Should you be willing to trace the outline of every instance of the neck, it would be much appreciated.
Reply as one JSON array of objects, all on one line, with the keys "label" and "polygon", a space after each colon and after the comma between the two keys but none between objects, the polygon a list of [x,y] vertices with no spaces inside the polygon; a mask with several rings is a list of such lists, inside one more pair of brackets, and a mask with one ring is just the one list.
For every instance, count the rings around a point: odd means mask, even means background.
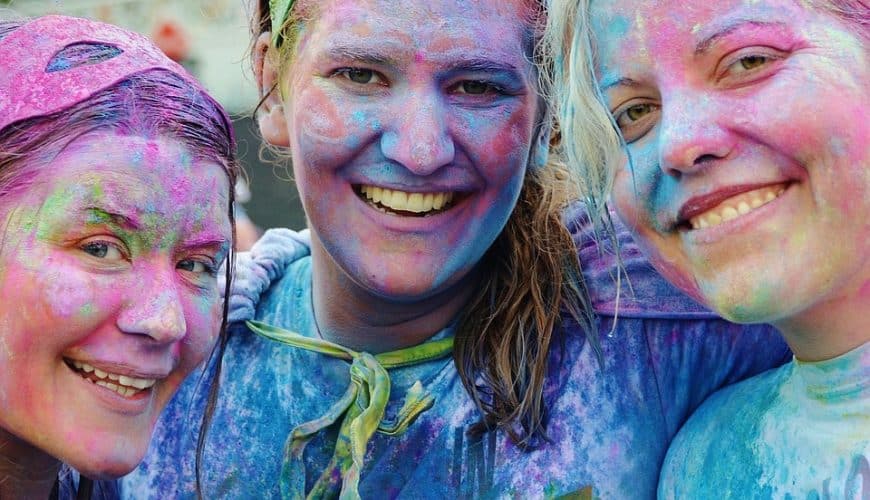
[{"label": "neck", "polygon": [[0,428],[0,498],[48,498],[56,480],[61,465],[60,461],[38,449]]},{"label": "neck", "polygon": [[410,301],[389,300],[361,287],[350,279],[335,263],[312,232],[312,264],[314,312],[318,328],[324,339],[354,350],[375,354],[418,345],[449,325],[457,316],[471,297],[476,279],[473,273],[449,289],[423,299]]},{"label": "neck", "polygon": [[870,341],[870,326],[867,321],[867,312],[870,307],[870,273],[864,273],[842,292],[829,299],[820,301],[802,313],[773,323],[781,332],[797,358],[802,361],[822,361],[842,355]]}]

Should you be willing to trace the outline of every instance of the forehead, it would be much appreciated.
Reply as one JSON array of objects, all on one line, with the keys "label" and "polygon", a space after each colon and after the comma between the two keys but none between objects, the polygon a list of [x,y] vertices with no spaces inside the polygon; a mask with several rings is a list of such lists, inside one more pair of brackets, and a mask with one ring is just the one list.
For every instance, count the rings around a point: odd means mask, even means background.
[{"label": "forehead", "polygon": [[444,58],[468,56],[469,52],[482,51],[506,59],[523,58],[530,29],[531,10],[529,0],[434,0],[422,2],[418,0],[331,0],[321,7],[321,15],[309,33],[303,36],[303,49],[311,45],[318,49],[327,49],[346,44],[360,45],[399,55],[408,55],[417,59],[421,57]]},{"label": "forehead", "polygon": [[610,66],[635,62],[650,62],[664,54],[684,53],[695,49],[704,38],[731,25],[742,21],[777,22],[791,23],[795,21],[795,16],[807,11],[792,0],[592,0],[590,12],[599,64],[606,71]]},{"label": "forehead", "polygon": [[229,201],[229,180],[222,166],[197,159],[180,142],[166,138],[147,139],[141,137],[99,133],[80,137],[68,145],[49,162],[40,166],[37,172],[37,184],[42,186],[49,202],[82,209],[89,204],[120,211],[133,218],[140,218],[143,225],[180,223],[186,221],[218,220],[225,218]]}]

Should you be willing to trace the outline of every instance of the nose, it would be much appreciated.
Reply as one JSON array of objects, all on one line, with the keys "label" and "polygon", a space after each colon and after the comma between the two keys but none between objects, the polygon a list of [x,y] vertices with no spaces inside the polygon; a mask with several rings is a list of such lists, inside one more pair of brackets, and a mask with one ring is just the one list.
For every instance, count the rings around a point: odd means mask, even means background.
[{"label": "nose", "polygon": [[120,313],[117,320],[117,326],[123,333],[147,336],[162,344],[167,344],[181,340],[186,334],[186,322],[179,294],[174,281],[174,268],[152,272],[142,283],[141,293],[136,294]]},{"label": "nose", "polygon": [[395,116],[392,126],[388,127],[382,135],[380,143],[383,155],[418,175],[425,176],[454,161],[455,149],[449,128],[449,121],[447,105],[435,90],[420,90],[412,93],[410,97],[397,102]]},{"label": "nose", "polygon": [[710,162],[728,157],[734,147],[733,135],[723,123],[728,111],[721,107],[713,94],[701,92],[680,92],[663,101],[659,138],[659,165],[665,174],[676,177],[698,170]]}]

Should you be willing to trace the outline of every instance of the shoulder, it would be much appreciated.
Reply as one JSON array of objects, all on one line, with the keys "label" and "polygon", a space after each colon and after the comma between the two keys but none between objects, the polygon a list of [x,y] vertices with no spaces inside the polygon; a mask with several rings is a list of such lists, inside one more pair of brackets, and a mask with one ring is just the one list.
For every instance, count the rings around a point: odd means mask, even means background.
[{"label": "shoulder", "polygon": [[709,491],[710,486],[734,474],[736,468],[757,467],[752,444],[761,431],[760,427],[765,415],[777,399],[777,393],[791,366],[787,364],[744,380],[716,392],[695,411],[676,436],[669,449],[662,469],[659,494],[666,497],[693,495]]},{"label": "shoulder", "polygon": [[255,244],[250,251],[238,254],[235,261],[233,281],[229,299],[229,322],[243,321],[254,318],[263,294],[288,274],[289,267],[310,255],[310,234],[308,230],[298,232],[287,229],[270,229]]},{"label": "shoulder", "polygon": [[[726,387],[714,393],[703,403],[687,422],[680,433],[700,435],[705,430],[713,429],[725,425],[737,428],[757,422],[759,416],[768,406],[774,395],[778,391],[784,377],[791,368],[790,363],[780,367],[771,369]],[[713,434],[710,438],[717,439]],[[739,418],[739,422],[734,421]]]},{"label": "shoulder", "polygon": [[584,203],[578,202],[567,207],[563,214],[563,219],[577,247],[580,264],[593,307],[598,314],[609,316],[617,314],[621,317],[691,319],[701,319],[716,318],[716,315],[696,302],[665,280],[652,266],[626,227],[614,213],[609,214],[614,228],[613,235],[594,225]]}]

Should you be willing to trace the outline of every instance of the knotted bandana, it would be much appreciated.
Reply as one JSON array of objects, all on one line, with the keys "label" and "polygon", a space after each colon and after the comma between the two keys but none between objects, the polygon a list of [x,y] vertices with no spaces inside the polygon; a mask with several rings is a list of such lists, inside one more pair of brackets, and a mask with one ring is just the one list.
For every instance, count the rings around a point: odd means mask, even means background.
[{"label": "knotted bandana", "polygon": [[257,321],[246,321],[248,328],[263,337],[296,347],[350,361],[351,383],[343,396],[321,417],[299,425],[293,429],[285,444],[280,486],[283,499],[305,499],[305,471],[303,453],[306,445],[317,433],[342,419],[333,457],[307,496],[312,499],[333,497],[339,493],[341,499],[359,499],[358,486],[368,442],[376,431],[389,435],[399,435],[405,432],[418,416],[433,405],[435,398],[424,390],[418,379],[409,390],[395,420],[383,422],[386,406],[389,400],[391,385],[388,369],[412,365],[449,356],[452,352],[453,337],[394,351],[374,355],[364,352],[358,352],[321,339],[310,338]]}]

